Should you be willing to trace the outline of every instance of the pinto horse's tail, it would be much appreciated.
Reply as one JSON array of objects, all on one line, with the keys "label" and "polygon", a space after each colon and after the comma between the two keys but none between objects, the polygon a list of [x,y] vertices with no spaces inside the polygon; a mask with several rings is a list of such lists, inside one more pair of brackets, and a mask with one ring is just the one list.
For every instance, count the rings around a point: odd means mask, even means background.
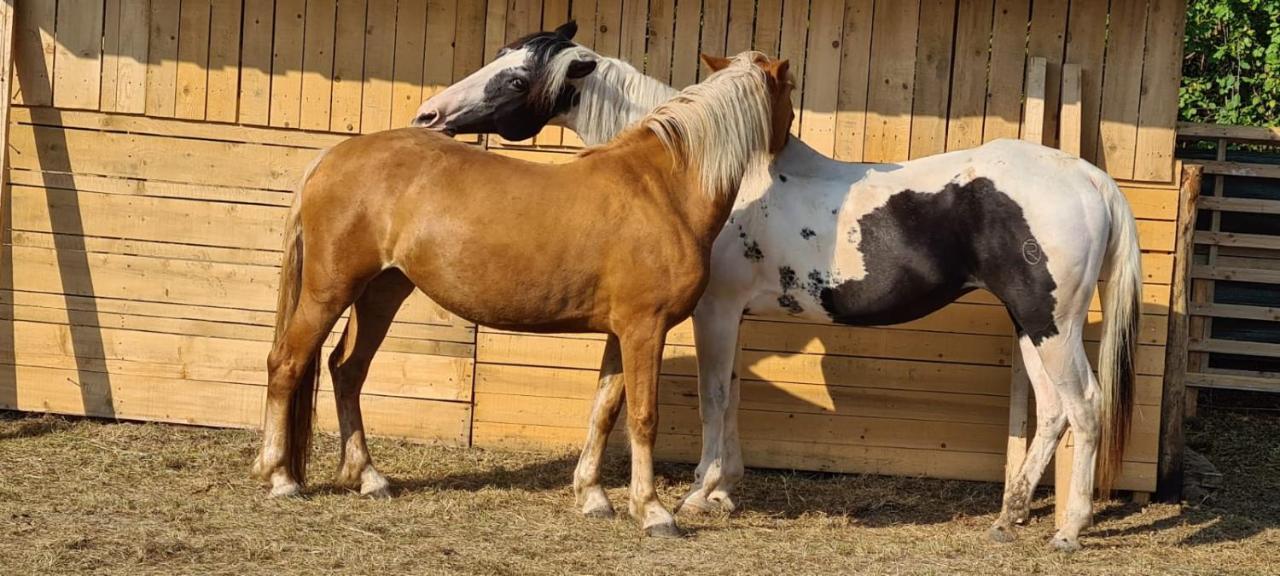
[{"label": "pinto horse's tail", "polygon": [[1113,179],[1099,170],[1093,178],[1108,206],[1111,224],[1106,258],[1109,271],[1103,303],[1103,330],[1097,370],[1100,382],[1103,413],[1096,469],[1097,485],[1102,494],[1109,492],[1120,472],[1123,454],[1130,428],[1136,373],[1134,362],[1139,328],[1142,285],[1141,257],[1135,221],[1128,203]]},{"label": "pinto horse's tail", "polygon": [[[302,288],[303,254],[303,231],[300,219],[303,190],[312,173],[325,154],[321,153],[306,169],[295,193],[286,223],[281,274],[279,288],[273,349],[278,347],[288,327],[297,308]],[[319,351],[317,350],[308,361],[292,394],[287,422],[287,450],[289,455],[287,465],[290,473],[299,484],[305,484],[307,463],[309,458],[319,373]]]}]

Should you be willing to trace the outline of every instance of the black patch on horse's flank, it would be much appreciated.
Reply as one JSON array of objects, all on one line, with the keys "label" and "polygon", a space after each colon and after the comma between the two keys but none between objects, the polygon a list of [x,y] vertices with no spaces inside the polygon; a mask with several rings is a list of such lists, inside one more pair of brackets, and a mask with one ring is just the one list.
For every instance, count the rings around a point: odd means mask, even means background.
[{"label": "black patch on horse's flank", "polygon": [[759,261],[763,259],[763,253],[757,241],[746,242],[745,238],[745,234],[743,234],[744,244],[745,250],[744,255],[748,260],[755,261]]},{"label": "black patch on horse's flank", "polygon": [[865,278],[819,288],[819,300],[835,322],[858,325],[894,324],[917,319],[947,304],[968,291],[974,282],[985,286],[1004,302],[1017,327],[1037,344],[1059,332],[1052,315],[1057,304],[1052,292],[1057,287],[1047,267],[1048,259],[1031,232],[1021,207],[984,177],[962,185],[952,183],[936,194],[906,190],[892,195],[885,204],[860,218],[857,229],[850,231],[849,241],[857,239],[866,270]]},{"label": "black patch on horse's flank", "polygon": [[803,227],[800,233],[802,237],[807,240],[813,238],[817,234],[811,228]]}]

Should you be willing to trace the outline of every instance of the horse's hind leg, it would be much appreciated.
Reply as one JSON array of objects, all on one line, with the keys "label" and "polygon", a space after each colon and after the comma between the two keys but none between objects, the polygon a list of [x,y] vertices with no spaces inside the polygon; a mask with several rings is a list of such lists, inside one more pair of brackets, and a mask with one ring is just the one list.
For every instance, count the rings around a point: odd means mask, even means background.
[{"label": "horse's hind leg", "polygon": [[[268,383],[263,448],[253,467],[255,476],[269,482],[272,496],[290,496],[298,494],[304,480],[306,455],[309,445],[299,440],[310,433],[310,398],[294,398],[300,386],[304,392],[314,389],[314,380],[318,364],[317,357],[324,339],[350,301],[344,291],[327,292],[321,298],[304,283],[297,306],[283,332],[278,335],[268,358]],[[300,402],[303,413],[297,413],[295,402]],[[312,384],[303,383],[304,379],[312,379]]]},{"label": "horse's hind leg", "polygon": [[1066,341],[1058,340],[1055,347],[1042,346],[1042,355],[1047,371],[1054,377],[1066,416],[1073,432],[1074,460],[1065,522],[1050,542],[1053,547],[1066,553],[1080,549],[1078,537],[1081,530],[1091,522],[1096,458],[1101,434],[1102,404],[1100,387],[1090,368],[1079,332],[1074,332],[1073,337]]},{"label": "horse's hind leg", "polygon": [[1007,483],[1005,487],[1001,514],[989,531],[991,538],[1001,542],[1010,542],[1016,538],[1013,528],[1014,524],[1024,521],[1028,517],[1031,497],[1043,473],[1066,426],[1067,420],[1053,382],[1045,370],[1038,351],[1028,336],[1023,333],[1018,340],[1021,349],[1023,362],[1032,385],[1036,403],[1037,430],[1020,471]]},{"label": "horse's hind leg", "polygon": [[392,269],[382,273],[369,283],[352,308],[340,345],[330,354],[328,364],[333,381],[341,439],[341,457],[336,481],[338,485],[359,489],[361,494],[373,497],[389,497],[388,482],[375,468],[367,447],[359,400],[360,393],[367,376],[370,364],[403,301],[413,292],[414,286],[400,271]]},{"label": "horse's hind leg", "polygon": [[740,350],[739,338],[743,307],[735,302],[722,302],[704,297],[694,315],[694,327],[697,356],[700,414],[702,422],[702,453],[693,484],[688,492],[676,506],[676,511],[706,512],[716,510],[732,511],[736,508],[731,491],[741,479],[744,471],[737,431],[737,415],[740,382],[737,373]]}]

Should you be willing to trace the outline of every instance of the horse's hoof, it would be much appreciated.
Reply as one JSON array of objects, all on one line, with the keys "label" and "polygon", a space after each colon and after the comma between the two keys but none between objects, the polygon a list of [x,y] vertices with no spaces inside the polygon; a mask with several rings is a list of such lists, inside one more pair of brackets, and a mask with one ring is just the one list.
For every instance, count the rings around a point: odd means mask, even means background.
[{"label": "horse's hoof", "polygon": [[586,518],[601,519],[612,519],[615,515],[614,509],[605,492],[599,486],[592,489],[579,492],[579,501],[582,505],[581,512]]},{"label": "horse's hoof", "polygon": [[644,527],[645,536],[660,538],[680,538],[684,535],[674,521],[668,521]]},{"label": "horse's hoof", "polygon": [[386,478],[375,472],[364,474],[361,484],[361,495],[371,499],[382,500],[391,499],[392,495],[390,489],[389,483]]},{"label": "horse's hoof", "polygon": [[731,514],[737,511],[738,507],[732,497],[727,494],[713,494],[709,501],[713,504],[714,509],[727,514]]},{"label": "horse's hoof", "polygon": [[730,496],[724,495],[707,498],[697,493],[691,493],[679,502],[674,511],[678,514],[683,512],[688,515],[701,515],[732,514],[736,509],[736,505]]},{"label": "horse's hoof", "polygon": [[696,515],[704,515],[713,511],[717,506],[700,495],[695,493],[691,493],[677,503],[673,511],[675,514]]},{"label": "horse's hoof", "polygon": [[589,508],[584,508],[582,511],[583,516],[587,518],[605,520],[613,519],[616,516],[612,506],[607,504],[603,506],[597,506]]},{"label": "horse's hoof", "polygon": [[301,496],[301,487],[295,483],[287,483],[276,486],[273,486],[269,494],[269,498],[295,498]]},{"label": "horse's hoof", "polygon": [[1081,546],[1078,540],[1072,540],[1059,536],[1055,536],[1049,543],[1050,547],[1060,552],[1069,554],[1080,550]]},{"label": "horse's hoof", "polygon": [[1016,532],[1010,527],[1005,527],[997,525],[988,529],[988,535],[993,541],[1001,543],[1009,543],[1014,542],[1017,538]]}]

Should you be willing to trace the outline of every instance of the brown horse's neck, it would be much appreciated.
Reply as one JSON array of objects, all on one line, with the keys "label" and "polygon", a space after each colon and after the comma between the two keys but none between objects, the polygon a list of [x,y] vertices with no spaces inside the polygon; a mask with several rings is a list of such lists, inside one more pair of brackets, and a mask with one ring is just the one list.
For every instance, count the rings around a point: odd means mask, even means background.
[{"label": "brown horse's neck", "polygon": [[[736,199],[737,189],[721,192],[703,191],[700,175],[696,167],[688,166],[676,160],[658,138],[648,128],[635,128],[621,135],[606,148],[610,153],[630,159],[634,169],[647,175],[644,179],[655,184],[653,192],[665,197],[672,207],[682,214],[690,229],[703,238],[708,249],[726,222]],[[587,156],[595,151],[588,151]]]}]

